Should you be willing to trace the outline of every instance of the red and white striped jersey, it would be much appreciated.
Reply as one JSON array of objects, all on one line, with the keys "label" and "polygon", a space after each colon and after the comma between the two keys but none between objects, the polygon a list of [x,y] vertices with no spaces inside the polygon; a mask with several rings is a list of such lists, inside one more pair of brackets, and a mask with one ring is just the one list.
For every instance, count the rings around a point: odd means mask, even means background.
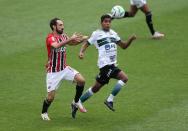
[{"label": "red and white striped jersey", "polygon": [[52,33],[48,34],[48,35],[46,39],[46,45],[48,53],[48,60],[46,65],[46,69],[48,73],[53,72],[58,72],[63,70],[66,66],[66,47],[64,46],[57,48],[52,47],[51,45],[54,41],[55,42],[59,43],[68,39],[67,35],[64,34],[60,35],[55,35]]}]

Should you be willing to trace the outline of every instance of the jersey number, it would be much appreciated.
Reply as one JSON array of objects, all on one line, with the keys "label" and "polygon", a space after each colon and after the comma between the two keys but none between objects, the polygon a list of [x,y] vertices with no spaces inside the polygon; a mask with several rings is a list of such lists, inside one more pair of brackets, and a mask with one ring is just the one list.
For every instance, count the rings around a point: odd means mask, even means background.
[{"label": "jersey number", "polygon": [[113,44],[106,44],[105,46],[105,50],[110,50],[111,48],[115,48],[115,45]]}]

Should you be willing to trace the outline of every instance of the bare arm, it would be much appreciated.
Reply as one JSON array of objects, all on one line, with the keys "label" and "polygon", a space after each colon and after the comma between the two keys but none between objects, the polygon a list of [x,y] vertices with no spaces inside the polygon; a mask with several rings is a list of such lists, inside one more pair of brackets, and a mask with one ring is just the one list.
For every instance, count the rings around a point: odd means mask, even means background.
[{"label": "bare arm", "polygon": [[83,35],[79,34],[78,37],[77,41],[74,40],[73,42],[69,42],[68,45],[72,46],[77,45],[83,42],[87,41],[88,37],[88,36]]},{"label": "bare arm", "polygon": [[72,42],[72,40],[73,39],[69,38],[68,39],[59,43],[55,42],[54,42],[50,45],[55,48],[58,48],[63,46],[67,44]]},{"label": "bare arm", "polygon": [[88,41],[84,41],[84,42],[80,50],[79,57],[81,59],[85,58],[84,57],[84,53],[89,46],[89,45]]},{"label": "bare arm", "polygon": [[77,45],[81,43],[82,42],[87,39],[87,36],[84,36],[80,34],[76,33],[75,33],[69,38],[67,35],[68,39],[59,43],[55,42],[51,44],[54,48],[58,48],[63,46],[66,45]]},{"label": "bare arm", "polygon": [[119,41],[117,44],[123,49],[124,49],[128,48],[131,44],[136,38],[136,35],[131,35],[133,36],[129,37],[130,38],[126,41]]}]

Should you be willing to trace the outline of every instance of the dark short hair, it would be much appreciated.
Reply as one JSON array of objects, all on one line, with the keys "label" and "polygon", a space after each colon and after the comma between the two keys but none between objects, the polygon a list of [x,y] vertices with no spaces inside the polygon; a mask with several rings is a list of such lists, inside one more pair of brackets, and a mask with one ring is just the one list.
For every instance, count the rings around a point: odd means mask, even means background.
[{"label": "dark short hair", "polygon": [[112,18],[109,14],[105,14],[101,16],[101,24],[104,20],[104,19],[108,18],[112,19]]},{"label": "dark short hair", "polygon": [[61,20],[58,18],[54,18],[50,20],[50,27],[53,31],[53,26],[57,24],[57,20]]}]

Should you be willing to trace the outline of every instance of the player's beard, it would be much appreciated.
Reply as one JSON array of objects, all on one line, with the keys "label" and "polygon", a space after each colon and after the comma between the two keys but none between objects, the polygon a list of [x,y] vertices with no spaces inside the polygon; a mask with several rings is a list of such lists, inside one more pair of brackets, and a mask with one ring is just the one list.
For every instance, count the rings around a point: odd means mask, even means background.
[{"label": "player's beard", "polygon": [[58,30],[57,28],[56,32],[59,34],[63,34],[64,29]]}]

